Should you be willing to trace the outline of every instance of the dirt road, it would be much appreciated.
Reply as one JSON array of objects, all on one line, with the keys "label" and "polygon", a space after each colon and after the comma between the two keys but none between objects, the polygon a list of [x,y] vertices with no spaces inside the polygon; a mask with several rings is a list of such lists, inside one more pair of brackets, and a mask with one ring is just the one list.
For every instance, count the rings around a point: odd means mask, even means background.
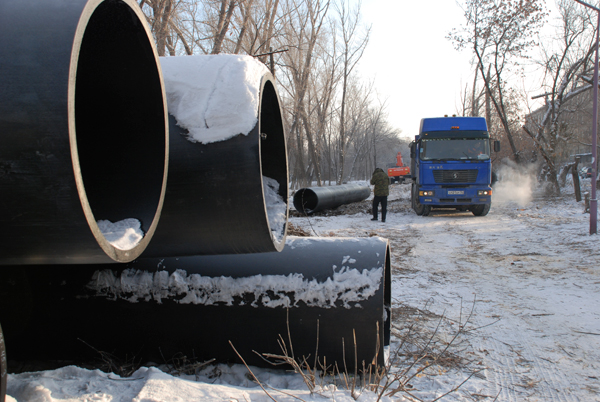
[{"label": "dirt road", "polygon": [[[322,236],[380,236],[390,239],[392,252],[393,278],[392,290],[395,306],[425,310],[438,317],[445,316],[463,328],[461,349],[462,357],[480,366],[482,370],[451,396],[449,400],[547,401],[600,401],[600,235],[589,236],[589,214],[583,214],[583,206],[568,195],[550,200],[534,199],[524,207],[513,204],[494,205],[487,217],[474,217],[471,213],[438,212],[428,217],[419,217],[409,210],[408,186],[395,185],[390,196],[391,211],[386,223],[371,222],[367,211],[368,202],[357,208],[356,214],[292,219],[293,224]],[[450,379],[441,376],[433,380],[447,386]]]}]

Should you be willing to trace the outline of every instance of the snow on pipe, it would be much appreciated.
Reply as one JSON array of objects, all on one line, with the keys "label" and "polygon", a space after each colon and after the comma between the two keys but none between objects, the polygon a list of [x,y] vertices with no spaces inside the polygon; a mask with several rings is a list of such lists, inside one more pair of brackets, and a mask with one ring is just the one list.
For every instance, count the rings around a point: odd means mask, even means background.
[{"label": "snow on pipe", "polygon": [[168,149],[166,100],[159,61],[145,19],[134,0],[73,0],[1,0],[0,25],[0,111],[0,259],[0,264],[44,264],[128,262],[138,257],[150,241],[158,221],[165,193]]},{"label": "snow on pipe", "polygon": [[288,213],[288,171],[286,145],[278,95],[271,75],[265,66],[250,56],[229,55],[161,57],[169,112],[170,150],[169,175],[166,195],[160,223],[143,257],[228,254],[280,251],[284,247]]},{"label": "snow on pipe", "polygon": [[294,195],[293,202],[295,208],[299,213],[308,214],[327,209],[335,208],[343,205],[364,200],[370,196],[370,187],[357,184],[345,184],[345,185],[322,187],[312,187],[299,189]]},{"label": "snow on pipe", "polygon": [[298,358],[307,357],[312,364],[316,355],[329,365],[337,363],[340,370],[354,370],[355,365],[384,364],[383,346],[389,345],[391,312],[390,252],[388,240],[379,238],[306,238],[289,236],[282,252],[216,256],[198,256],[158,259],[139,259],[129,264],[90,266],[63,265],[52,270],[32,266],[0,270],[0,312],[11,353],[11,360],[44,359],[87,359],[97,357],[95,349],[121,356],[135,356],[136,360],[162,362],[176,356],[203,361],[214,358],[222,362],[241,362],[230,345],[229,340],[249,364],[271,367],[254,352],[280,354],[279,335],[288,344],[288,321],[294,356]]}]

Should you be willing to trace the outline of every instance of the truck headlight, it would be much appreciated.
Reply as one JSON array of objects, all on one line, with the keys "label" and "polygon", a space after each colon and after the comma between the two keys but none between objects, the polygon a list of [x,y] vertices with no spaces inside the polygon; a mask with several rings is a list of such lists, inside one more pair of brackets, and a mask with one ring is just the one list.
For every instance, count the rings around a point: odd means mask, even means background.
[{"label": "truck headlight", "polygon": [[491,196],[492,194],[492,190],[478,190],[478,196]]},{"label": "truck headlight", "polygon": [[434,191],[419,191],[419,195],[422,196],[432,196],[434,195]]}]

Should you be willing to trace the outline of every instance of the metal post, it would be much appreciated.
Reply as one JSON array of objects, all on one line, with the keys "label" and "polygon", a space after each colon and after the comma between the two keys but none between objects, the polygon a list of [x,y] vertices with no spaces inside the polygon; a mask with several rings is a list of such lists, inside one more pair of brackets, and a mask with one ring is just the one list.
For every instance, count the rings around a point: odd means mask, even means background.
[{"label": "metal post", "polygon": [[598,16],[596,31],[596,49],[593,84],[594,85],[593,96],[593,105],[592,150],[592,184],[590,204],[590,234],[597,234],[597,207],[596,182],[598,173],[597,170],[597,135],[598,113],[598,60],[599,62],[598,50],[600,35],[600,9],[580,0],[574,0],[577,2],[596,11]]},{"label": "metal post", "polygon": [[597,171],[597,135],[598,113],[598,66],[599,58],[598,49],[600,37],[600,11],[597,7],[596,9],[598,16],[596,31],[596,50],[594,72],[594,103],[592,139],[592,171],[591,186],[590,213],[590,234],[597,234],[597,205],[596,184],[598,172]]}]

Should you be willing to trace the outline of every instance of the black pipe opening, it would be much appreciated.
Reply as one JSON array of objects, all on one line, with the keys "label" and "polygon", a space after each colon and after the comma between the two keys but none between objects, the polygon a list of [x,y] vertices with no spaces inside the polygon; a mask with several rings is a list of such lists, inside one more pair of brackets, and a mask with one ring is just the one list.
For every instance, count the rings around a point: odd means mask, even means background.
[{"label": "black pipe opening", "polygon": [[[151,33],[145,23],[145,17],[134,0],[44,0],[2,1],[0,16],[0,111],[0,130],[2,141],[0,148],[0,194],[7,194],[0,202],[0,265],[43,264],[75,264],[127,262],[139,256],[152,237],[159,218],[165,193],[168,150],[166,102],[160,68]],[[140,225],[141,240],[129,248],[117,248],[100,230],[97,220],[117,221],[134,218]]]},{"label": "black pipe opening", "polygon": [[268,224],[278,251],[283,247],[283,241],[286,232],[289,207],[288,198],[288,176],[287,154],[284,129],[279,101],[275,88],[271,79],[264,79],[262,85],[259,116],[260,148],[260,157],[264,191],[269,191],[265,182],[265,178],[273,179],[278,183],[277,194],[280,198],[277,204],[270,203],[268,194],[263,194],[267,211]]},{"label": "black pipe opening", "polygon": [[318,204],[319,199],[313,190],[309,188],[302,188],[297,191],[294,195],[293,201],[295,209],[301,213],[309,213],[315,210]]},{"label": "black pipe opening", "polygon": [[391,268],[391,258],[389,242],[388,241],[386,249],[385,265],[384,272],[385,272],[384,279],[383,287],[384,307],[384,314],[383,343],[384,346],[389,346],[391,341],[391,333],[392,311],[392,296],[391,298],[392,291]]},{"label": "black pipe opening", "polygon": [[95,9],[86,26],[79,51],[75,81],[75,119],[78,163],[81,169],[81,177],[85,191],[83,203],[88,202],[95,221],[104,220],[115,222],[131,218],[139,220],[143,233],[148,233],[160,209],[165,173],[166,147],[166,131],[162,84],[158,64],[143,26],[132,9],[123,2],[105,1]]}]

